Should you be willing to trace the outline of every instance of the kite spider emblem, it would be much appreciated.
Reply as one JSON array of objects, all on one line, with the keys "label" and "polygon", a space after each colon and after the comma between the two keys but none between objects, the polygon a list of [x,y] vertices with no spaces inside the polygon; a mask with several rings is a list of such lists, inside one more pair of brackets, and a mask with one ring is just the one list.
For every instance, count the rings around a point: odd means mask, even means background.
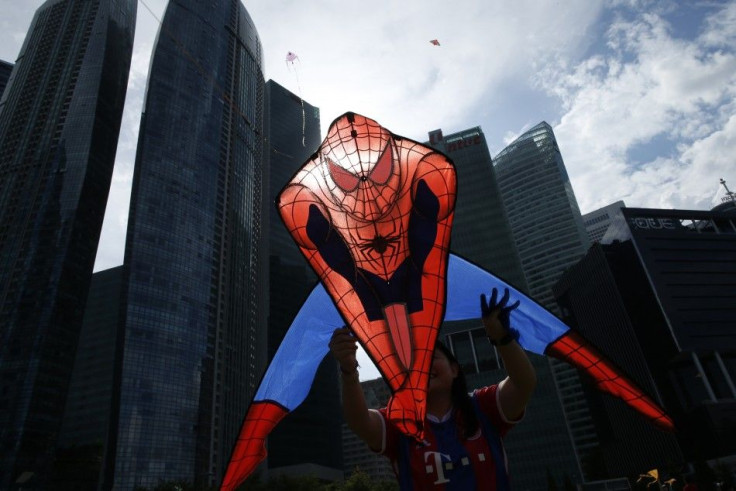
[{"label": "kite spider emblem", "polygon": [[319,364],[327,353],[329,340],[334,330],[347,324],[393,391],[387,409],[388,420],[408,436],[423,440],[427,385],[435,343],[441,322],[479,318],[478,303],[479,293],[507,288],[522,304],[511,313],[513,326],[520,332],[518,342],[526,350],[559,358],[589,373],[599,389],[620,398],[659,427],[672,430],[673,422],[656,404],[588,342],[544,308],[502,280],[449,252],[449,245],[457,191],[454,165],[448,157],[426,145],[392,134],[370,118],[347,112],[331,124],[324,142],[282,190],[277,201],[280,216],[307,261],[321,279],[291,325],[266,372],[243,423],[220,489],[231,491],[249,475],[266,456],[265,439],[278,422],[305,400]]},{"label": "kite spider emblem", "polygon": [[384,237],[378,234],[360,245],[359,246],[362,251],[374,251],[382,255],[387,249],[392,248],[392,252],[401,238],[398,237]]}]

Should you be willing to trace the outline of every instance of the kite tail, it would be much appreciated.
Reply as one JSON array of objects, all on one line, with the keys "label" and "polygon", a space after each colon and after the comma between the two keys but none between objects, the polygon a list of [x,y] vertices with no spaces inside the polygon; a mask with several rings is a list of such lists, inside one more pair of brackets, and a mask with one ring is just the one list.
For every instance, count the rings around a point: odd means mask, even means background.
[{"label": "kite tail", "polygon": [[302,116],[302,146],[305,147],[306,127],[306,121],[305,112],[304,101],[302,97],[302,93],[299,80],[298,73],[295,68],[294,71],[298,89],[301,106]]},{"label": "kite tail", "polygon": [[282,406],[270,401],[256,401],[250,407],[242,427],[219,491],[231,491],[236,489],[255,469],[266,457],[265,439],[289,411]]},{"label": "kite tail", "polygon": [[621,399],[659,428],[666,431],[674,431],[675,427],[672,419],[649,397],[631,380],[627,377],[577,332],[569,331],[551,344],[545,349],[545,354],[565,361],[589,374],[593,379],[596,386],[599,390],[610,394]]}]

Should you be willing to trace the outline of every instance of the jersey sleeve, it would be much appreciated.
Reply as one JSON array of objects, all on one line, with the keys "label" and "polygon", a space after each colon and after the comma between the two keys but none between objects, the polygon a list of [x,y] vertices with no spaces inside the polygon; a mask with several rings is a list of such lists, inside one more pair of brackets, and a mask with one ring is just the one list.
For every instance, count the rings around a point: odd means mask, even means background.
[{"label": "jersey sleeve", "polygon": [[370,449],[377,453],[387,457],[392,461],[396,460],[398,453],[398,441],[400,437],[400,431],[393,425],[388,422],[387,408],[385,407],[378,410],[372,409],[370,410],[378,412],[381,417],[383,430],[382,445],[382,449]]},{"label": "jersey sleeve", "polygon": [[501,437],[505,436],[508,431],[523,418],[523,414],[518,420],[509,420],[503,413],[500,407],[498,396],[498,385],[492,385],[478,389],[473,392],[473,397],[475,397],[481,410],[495,427],[498,431]]}]

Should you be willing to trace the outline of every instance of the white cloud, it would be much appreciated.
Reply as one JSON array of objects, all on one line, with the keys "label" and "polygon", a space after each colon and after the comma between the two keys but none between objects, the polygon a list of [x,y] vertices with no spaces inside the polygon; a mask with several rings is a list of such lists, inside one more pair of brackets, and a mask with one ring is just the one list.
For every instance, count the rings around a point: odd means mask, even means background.
[{"label": "white cloud", "polygon": [[[533,61],[561,50],[580,49],[581,40],[600,10],[600,2],[570,1],[564,10],[554,3],[526,1],[514,3],[459,1],[404,1],[398,9],[395,3],[381,2],[356,4],[334,1],[322,2],[319,9],[308,3],[284,7],[284,2],[269,2],[246,4],[259,31],[266,57],[266,75],[321,108],[323,127],[344,111],[353,110],[371,116],[393,130],[410,137],[420,138],[427,130],[442,126],[474,126],[481,123],[464,121],[484,97],[497,90],[504,81],[518,77],[523,80],[530,75]],[[295,51],[301,59],[298,65],[299,88],[294,73],[288,70],[283,58],[288,51]],[[286,10],[291,18],[275,23],[267,21],[283,14]],[[442,46],[432,46],[428,41],[437,38]]]},{"label": "white cloud", "polygon": [[724,8],[716,14],[709,16],[706,20],[706,29],[700,37],[700,40],[704,45],[712,47],[733,47],[736,42],[736,2],[728,2]]},{"label": "white cloud", "polygon": [[[629,206],[676,207],[703,207],[714,191],[719,175],[734,165],[721,158],[720,148],[706,143],[711,141],[728,142],[731,134],[733,109],[736,98],[736,55],[733,48],[713,50],[704,42],[688,42],[675,37],[670,26],[660,16],[646,13],[631,20],[618,19],[607,32],[611,53],[593,56],[579,63],[571,71],[564,65],[546,67],[538,79],[541,86],[562,99],[565,111],[554,129],[579,201],[584,212],[623,198]],[[635,151],[638,145],[649,143],[656,137],[678,142],[674,155],[661,155],[648,162],[631,165],[629,152]],[[699,39],[724,38],[724,23],[707,22],[704,26],[712,30],[703,33]]]}]

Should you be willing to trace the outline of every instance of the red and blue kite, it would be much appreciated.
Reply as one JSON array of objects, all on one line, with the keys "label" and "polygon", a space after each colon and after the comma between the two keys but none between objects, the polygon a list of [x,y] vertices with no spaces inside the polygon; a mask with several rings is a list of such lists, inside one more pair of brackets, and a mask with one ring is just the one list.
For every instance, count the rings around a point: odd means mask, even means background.
[{"label": "red and blue kite", "polygon": [[450,239],[456,195],[456,177],[453,163],[446,155],[417,142],[393,134],[371,119],[348,112],[333,122],[323,143],[280,193],[277,204],[285,225],[320,280],[291,325],[266,372],[242,425],[221,489],[229,491],[240,485],[266,456],[265,439],[278,422],[305,400],[320,362],[328,352],[328,343],[336,327],[348,326],[392,389],[387,416],[404,434],[421,440],[426,406],[426,391],[435,341],[442,322],[479,318],[478,300],[480,293],[508,288],[513,297],[523,301],[511,314],[512,325],[520,332],[519,343],[526,350],[559,358],[589,373],[599,389],[620,398],[661,428],[673,430],[673,422],[654,402],[579,335],[544,308],[492,274],[450,253]]}]

